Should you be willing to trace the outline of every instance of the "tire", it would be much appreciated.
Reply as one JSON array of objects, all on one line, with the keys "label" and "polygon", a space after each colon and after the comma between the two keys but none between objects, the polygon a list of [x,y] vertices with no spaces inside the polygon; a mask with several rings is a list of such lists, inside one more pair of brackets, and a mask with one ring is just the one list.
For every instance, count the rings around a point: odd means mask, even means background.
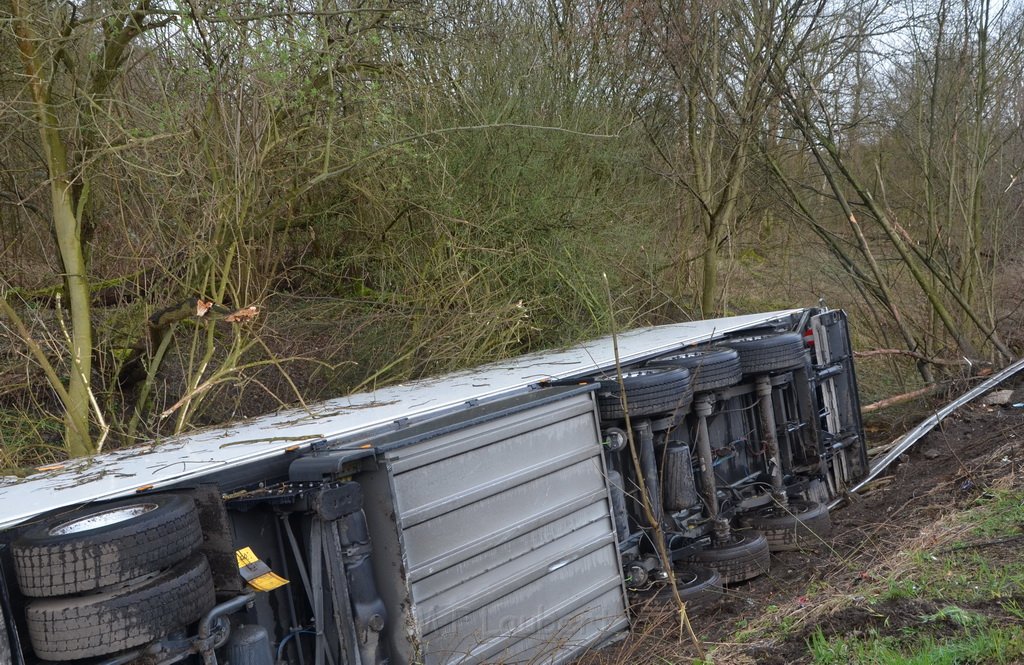
[{"label": "tire", "polygon": [[741,524],[756,529],[765,535],[771,551],[792,551],[818,548],[831,532],[831,524],[827,506],[814,502],[791,500],[785,509],[774,504],[740,517]]},{"label": "tire", "polygon": [[648,365],[681,367],[688,369],[691,374],[691,382],[695,393],[705,392],[728,387],[740,382],[743,373],[739,355],[734,349],[721,347],[711,349],[689,350],[657,358],[649,362]]},{"label": "tire", "polygon": [[743,373],[745,375],[759,374],[796,368],[805,365],[806,352],[802,336],[796,333],[775,334],[753,335],[727,340],[727,346],[737,351],[739,355]]},{"label": "tire", "polygon": [[[690,608],[708,605],[720,599],[724,592],[721,576],[715,569],[683,563],[675,565],[673,570],[680,599]],[[658,587],[656,591],[633,592],[634,596],[644,602],[669,603],[675,603],[675,597],[669,585],[664,583]]]},{"label": "tire", "polygon": [[[689,371],[682,368],[660,367],[649,367],[624,371],[622,384],[624,386],[630,417],[639,417],[662,413],[671,413],[688,409],[694,400]],[[616,374],[601,374],[592,379],[601,385],[597,391],[597,399],[600,416],[604,420],[623,420],[625,416],[620,397],[622,388]]]},{"label": "tire", "polygon": [[[722,578],[718,571],[712,568],[689,565],[675,566],[673,571],[676,579],[676,585],[680,599],[690,606],[699,606],[709,604],[721,598],[724,592]],[[671,590],[667,590],[670,599],[674,599]]]},{"label": "tire", "polygon": [[144,582],[104,593],[64,598],[49,598],[30,601],[26,607],[26,619],[30,641],[37,656],[49,661],[64,661],[112,654],[146,644],[197,621],[216,604],[212,576],[205,556],[198,553],[173,567]]},{"label": "tire", "polygon": [[159,571],[183,560],[197,550],[203,539],[195,502],[187,495],[159,494],[87,507],[69,514],[52,517],[29,528],[12,546],[17,579],[23,594],[30,597],[55,597],[92,591],[120,584]]},{"label": "tire", "polygon": [[768,572],[770,565],[770,554],[767,540],[764,535],[753,530],[732,531],[729,542],[722,544],[716,544],[699,551],[690,558],[693,563],[715,569],[721,576],[723,584],[732,584],[748,580]]}]

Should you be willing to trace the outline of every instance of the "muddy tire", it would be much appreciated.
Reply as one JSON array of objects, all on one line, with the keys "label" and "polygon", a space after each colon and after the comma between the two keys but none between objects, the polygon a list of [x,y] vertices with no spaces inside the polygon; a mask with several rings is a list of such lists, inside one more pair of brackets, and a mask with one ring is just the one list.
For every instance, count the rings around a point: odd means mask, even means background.
[{"label": "muddy tire", "polygon": [[203,539],[195,503],[190,496],[171,494],[157,494],[92,506],[47,519],[29,528],[11,545],[18,583],[23,594],[30,597],[55,597],[92,591],[120,584],[159,571],[183,560],[197,550]]},{"label": "muddy tire", "polygon": [[685,351],[663,356],[650,361],[647,365],[682,367],[690,371],[693,391],[697,393],[710,391],[731,386],[740,382],[743,372],[738,352],[729,348],[717,348]]},{"label": "muddy tire", "polygon": [[721,575],[722,584],[732,584],[748,580],[768,572],[770,565],[770,554],[767,541],[764,535],[753,530],[733,531],[728,542],[715,544],[697,552],[689,560],[700,566],[712,568]]},{"label": "muddy tire", "polygon": [[[719,600],[724,592],[722,577],[716,569],[683,564],[675,566],[673,571],[676,579],[676,585],[680,598],[689,606],[700,606],[709,604]],[[674,600],[670,588],[665,592]]]},{"label": "muddy tire", "polygon": [[[674,565],[674,573],[676,580],[676,586],[681,600],[690,608],[708,605],[720,599],[724,592],[722,580],[720,575],[715,569],[684,563]],[[652,602],[659,603],[675,603],[675,597],[670,586],[666,583],[658,586],[656,590],[633,592],[635,598],[644,603]]]},{"label": "muddy tire", "polygon": [[38,599],[29,602],[26,607],[26,619],[30,641],[37,656],[48,661],[64,661],[112,654],[146,644],[175,630],[197,621],[215,605],[215,597],[212,577],[205,555],[197,554],[146,581],[108,592],[75,597]]},{"label": "muddy tire", "polygon": [[739,353],[743,374],[751,375],[791,369],[803,366],[805,362],[806,352],[802,336],[796,333],[753,335],[727,340],[726,345]]},{"label": "muddy tire", "polygon": [[656,414],[682,412],[689,408],[693,400],[693,393],[689,371],[683,368],[650,367],[623,371],[622,387],[617,376],[612,372],[593,377],[601,385],[597,391],[597,399],[600,416],[604,420],[621,420],[625,418],[625,412],[622,407],[621,396],[624,387],[630,417],[641,417]]},{"label": "muddy tire", "polygon": [[831,532],[831,524],[827,506],[814,502],[791,500],[785,509],[774,504],[740,517],[740,523],[763,533],[767,540],[771,551],[791,551],[813,549],[820,547]]}]

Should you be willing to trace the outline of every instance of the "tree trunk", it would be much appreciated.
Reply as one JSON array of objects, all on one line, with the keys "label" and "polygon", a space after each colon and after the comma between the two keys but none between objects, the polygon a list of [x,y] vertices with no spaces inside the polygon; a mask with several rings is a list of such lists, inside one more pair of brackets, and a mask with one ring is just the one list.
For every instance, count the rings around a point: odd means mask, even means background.
[{"label": "tree trunk", "polygon": [[716,299],[719,264],[718,247],[719,242],[717,228],[712,226],[711,231],[707,236],[702,261],[701,315],[705,317],[712,315],[717,306]]},{"label": "tree trunk", "polygon": [[[70,375],[68,383],[68,401],[65,405],[65,446],[71,456],[83,456],[93,453],[95,449],[89,430],[90,384],[92,345],[90,310],[90,293],[81,239],[81,224],[72,206],[70,185],[60,172],[61,163],[55,163],[55,151],[47,150],[50,167],[54,228],[61,260],[64,267],[71,322]],[[43,140],[60,143],[54,129]]]},{"label": "tree trunk", "polygon": [[92,346],[89,287],[81,238],[81,226],[68,177],[67,154],[58,129],[59,123],[48,95],[48,82],[43,79],[42,59],[37,48],[41,40],[32,28],[30,15],[21,0],[12,0],[12,6],[17,43],[32,94],[49,177],[54,235],[56,239],[58,253],[63,269],[71,319],[67,397],[64,401],[65,447],[71,456],[83,456],[96,451],[89,431],[90,385]]}]

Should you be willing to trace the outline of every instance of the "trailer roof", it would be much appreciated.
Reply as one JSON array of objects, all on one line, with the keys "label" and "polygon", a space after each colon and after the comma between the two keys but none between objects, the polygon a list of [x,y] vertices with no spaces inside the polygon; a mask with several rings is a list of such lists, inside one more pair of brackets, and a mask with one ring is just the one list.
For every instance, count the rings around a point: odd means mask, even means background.
[{"label": "trailer roof", "polygon": [[[128,449],[67,462],[24,478],[6,477],[0,479],[0,530],[51,510],[164,486],[308,448],[318,442],[350,438],[403,419],[418,421],[445,413],[470,401],[491,399],[518,394],[542,382],[582,376],[612,367],[616,363],[610,336],[569,349],[531,354],[432,379],[421,380],[325,401],[303,409],[291,409],[218,427],[198,430]],[[803,310],[797,309],[644,328],[618,335],[620,361],[627,363],[742,330],[780,321]]]}]

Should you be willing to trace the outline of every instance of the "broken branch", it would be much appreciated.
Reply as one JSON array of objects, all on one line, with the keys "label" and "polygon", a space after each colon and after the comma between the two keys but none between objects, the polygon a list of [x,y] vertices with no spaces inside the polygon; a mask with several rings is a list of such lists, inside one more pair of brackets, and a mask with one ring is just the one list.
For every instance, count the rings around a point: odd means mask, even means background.
[{"label": "broken branch", "polygon": [[923,388],[884,399],[865,406],[861,408],[861,414],[867,414],[897,405],[912,401],[919,398],[930,395],[938,391],[942,384],[932,384]]}]

